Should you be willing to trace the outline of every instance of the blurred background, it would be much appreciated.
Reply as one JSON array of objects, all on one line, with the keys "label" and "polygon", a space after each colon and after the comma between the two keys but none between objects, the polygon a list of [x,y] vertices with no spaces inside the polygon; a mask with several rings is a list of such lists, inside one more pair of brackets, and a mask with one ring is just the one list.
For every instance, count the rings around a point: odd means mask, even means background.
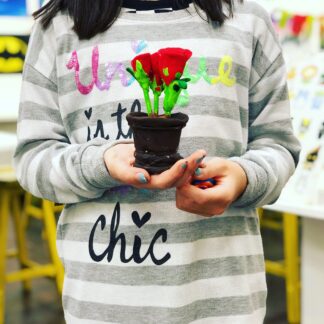
[{"label": "blurred background", "polygon": [[[324,292],[324,0],[257,0],[268,10],[281,41],[286,61],[294,129],[302,144],[301,160],[296,172],[287,185],[277,203],[259,210],[261,228],[265,252],[267,276],[268,292],[266,323],[280,324],[289,323],[324,324],[324,309],[322,300]],[[30,32],[33,22],[30,14],[42,5],[41,0],[0,0],[0,218],[0,323],[17,324],[64,323],[60,297],[62,286],[63,268],[56,254],[55,241],[56,221],[61,208],[47,201],[37,199],[26,193],[17,185],[12,167],[12,158],[16,143],[16,128],[18,115],[21,75]]]}]

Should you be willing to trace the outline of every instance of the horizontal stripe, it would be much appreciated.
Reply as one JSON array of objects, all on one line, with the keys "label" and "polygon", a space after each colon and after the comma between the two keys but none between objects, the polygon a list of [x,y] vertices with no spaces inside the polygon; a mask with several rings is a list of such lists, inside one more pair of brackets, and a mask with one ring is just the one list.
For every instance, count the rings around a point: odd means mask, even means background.
[{"label": "horizontal stripe", "polygon": [[254,86],[250,89],[249,100],[252,102],[257,102],[262,100],[267,96],[268,96],[271,91],[276,88],[280,88],[285,86],[287,82],[286,77],[286,69],[284,65],[283,65],[274,71],[273,71],[271,66],[271,75],[267,76],[270,72],[266,72],[266,75],[256,81],[257,82],[255,86]]},{"label": "horizontal stripe", "polygon": [[255,45],[253,58],[252,61],[252,67],[255,69],[259,76],[262,76],[270,66],[272,64],[271,63],[266,55],[265,56],[263,50],[262,45],[258,40]]},{"label": "horizontal stripe", "polygon": [[[180,265],[189,264],[201,260],[219,258],[252,255],[258,255],[263,253],[262,243],[259,235],[244,235],[232,237],[219,237],[196,241],[196,242],[170,244],[157,242],[154,247],[154,253],[158,260],[170,252],[171,258],[164,264],[169,266],[174,265]],[[88,242],[82,242],[63,240],[59,244],[62,250],[59,254],[63,256],[64,260],[75,261],[86,263],[93,263],[93,260],[89,257]],[[115,255],[109,264],[117,266],[148,266],[153,265],[152,259],[148,258],[139,265],[132,262],[124,264],[120,260],[117,249]],[[107,249],[109,237],[107,243],[103,244],[94,243],[94,250],[98,255]],[[133,254],[133,247],[130,245],[126,245],[126,258]],[[142,244],[141,251],[148,251],[149,245]],[[109,263],[105,258],[101,263]]]},{"label": "horizontal stripe", "polygon": [[97,320],[83,319],[73,316],[66,310],[64,312],[64,316],[66,323],[67,324],[119,324],[117,323],[110,322],[104,321],[105,322]]},{"label": "horizontal stripe", "polygon": [[[56,33],[54,24],[50,23],[47,29],[44,29],[42,25],[39,21],[37,23],[43,31],[42,39],[35,40],[35,42],[40,42],[42,46],[41,50],[38,54],[38,57],[34,64],[29,63],[29,58],[30,54],[28,53],[26,57],[27,62],[32,65],[35,69],[39,71],[45,76],[49,79],[52,75],[51,74],[57,63],[57,59],[56,55],[57,51],[56,42],[56,37],[55,33]],[[53,81],[56,83],[56,77]]]},{"label": "horizontal stripe", "polygon": [[289,106],[290,108],[289,100],[278,102],[275,104],[268,104],[262,111],[259,115],[257,119],[252,123],[253,127],[270,123],[283,121],[284,120],[288,120],[291,118],[290,111]]},{"label": "horizontal stripe", "polygon": [[[269,78],[280,70],[282,72],[286,72],[286,68],[285,63],[282,52],[279,52],[277,56],[271,63],[270,67],[264,72],[263,77],[264,78]],[[283,73],[281,73],[285,76],[287,74]],[[286,78],[283,79],[286,80]]]},{"label": "horizontal stripe", "polygon": [[279,102],[284,101],[288,99],[288,91],[286,83],[285,85],[274,89],[267,94],[262,100],[254,102],[255,101],[250,101],[249,106],[249,115],[250,123],[252,123],[266,106],[269,104],[275,104]]},{"label": "horizontal stripe", "polygon": [[189,22],[179,22],[171,23],[162,28],[157,24],[151,24],[146,28],[134,28],[134,26],[129,26],[125,25],[121,26],[115,24],[105,33],[92,38],[86,42],[81,42],[72,34],[61,35],[57,41],[57,54],[60,55],[71,52],[77,48],[79,49],[90,46],[94,46],[100,43],[100,44],[129,41],[129,35],[132,35],[132,39],[144,39],[148,42],[161,40],[166,41],[180,39],[188,39],[194,30],[196,39],[205,38],[227,40],[241,44],[247,48],[251,48],[253,36],[252,34],[231,26],[224,25],[219,28],[215,28],[203,21],[191,21]]},{"label": "horizontal stripe", "polygon": [[52,109],[57,109],[58,111],[58,104],[56,95],[53,91],[48,89],[45,87],[43,87],[43,83],[35,84],[36,83],[31,83],[27,81],[23,81],[22,83],[22,87],[23,91],[21,93],[20,101],[21,103],[33,101],[36,104]]},{"label": "horizontal stripe", "polygon": [[[87,110],[94,105],[100,105],[107,104],[110,102],[120,102],[122,105],[124,101],[134,99],[132,100],[142,98],[142,91],[139,85],[135,83],[130,86],[126,87],[122,85],[120,80],[113,80],[109,92],[101,91],[94,87],[91,93],[87,96],[83,95],[77,90],[60,97],[60,101],[62,113],[62,117],[65,118],[65,116],[78,109],[83,109]],[[196,84],[190,84],[188,88],[189,99],[196,96],[213,96],[216,98],[220,98],[230,100],[235,100],[239,102],[239,106],[245,109],[248,109],[248,88],[242,86],[237,84],[233,87],[228,87],[221,83],[214,84],[212,85],[201,80]],[[159,98],[162,104],[163,97]]]},{"label": "horizontal stripe", "polygon": [[[244,87],[249,88],[249,69],[239,64],[234,61],[231,70],[231,74],[227,77],[236,79],[236,83]],[[74,74],[75,72],[74,70],[70,71],[66,68],[67,73],[59,77],[58,82],[60,85],[60,95],[65,95],[76,90],[76,86]],[[89,58],[84,62],[80,62],[80,79],[83,84],[90,84],[92,77],[92,72],[91,57],[88,52]],[[219,75],[219,67],[222,57],[203,57],[204,60],[206,60],[206,71],[208,71],[208,75],[211,79]],[[199,59],[194,57],[188,61],[188,74],[195,76],[199,71]],[[98,70],[99,81],[102,82],[106,80],[107,63],[106,62],[99,65]],[[128,57],[128,60],[123,62],[119,60],[117,60],[118,63],[122,63],[125,68],[131,66],[130,61]],[[189,82],[188,88],[193,84],[193,82]],[[118,74],[115,75],[114,79],[118,78]],[[130,74],[127,73],[128,78],[130,78]],[[206,82],[202,77],[200,80]],[[227,52],[226,55],[230,55]],[[111,62],[111,59],[108,60]]]},{"label": "horizontal stripe", "polygon": [[[251,125],[249,134],[250,138],[255,140],[256,139],[264,137],[269,138],[275,142],[273,143],[279,144],[278,140],[280,140],[280,137],[285,136],[283,135],[293,136],[293,132],[291,126],[292,121],[290,117],[289,119],[282,120],[260,125],[252,126]],[[290,141],[285,142],[288,144]],[[283,139],[287,140],[287,137]],[[283,143],[285,143],[284,140]]]},{"label": "horizontal stripe", "polygon": [[201,319],[191,322],[191,324],[253,324],[261,324],[263,323],[266,311],[266,307],[258,309],[257,310],[250,314],[240,315],[224,316],[214,317],[210,317],[203,319]]},{"label": "horizontal stripe", "polygon": [[18,122],[22,120],[47,121],[55,124],[59,124],[62,125],[62,121],[60,113],[57,109],[52,109],[38,104],[30,101],[26,102],[22,102],[20,106],[20,112]]},{"label": "horizontal stripe", "polygon": [[[202,115],[191,115],[185,128],[182,129],[181,138],[192,137],[214,137],[226,140],[235,141],[240,143],[244,143],[244,141],[247,137],[247,129],[241,128],[241,122],[239,121],[214,116]],[[109,139],[117,139],[119,132],[116,122],[103,123],[103,128],[105,131],[105,136],[109,135]],[[74,131],[70,136],[77,142],[85,142],[88,135],[88,127],[85,126]],[[97,125],[91,127],[91,133],[93,137],[96,132]],[[44,120],[39,123],[45,124]],[[129,128],[125,125],[126,130]],[[204,128],[200,126],[204,124]]]},{"label": "horizontal stripe", "polygon": [[[243,296],[219,298],[195,301],[194,303],[179,308],[147,307],[138,307],[114,305],[108,305],[105,303],[93,303],[81,301],[67,296],[63,296],[63,306],[70,314],[78,314],[79,317],[84,319],[99,320],[122,323],[126,324],[131,323],[148,323],[153,319],[155,323],[167,324],[188,323],[201,318],[236,315],[251,314],[256,310],[265,307],[266,295],[265,291],[255,293],[248,296]],[[157,290],[157,295],[159,295]]]},{"label": "horizontal stripe", "polygon": [[[26,63],[28,61],[29,65],[31,66],[35,66],[39,58],[39,55],[41,51],[44,44],[43,39],[44,41],[44,30],[41,25],[41,24],[36,22],[33,26],[31,35],[29,40],[29,44],[33,49],[32,53],[31,51],[25,59]],[[51,27],[51,25],[49,30],[54,31]]]},{"label": "horizontal stripe", "polygon": [[[206,218],[192,222],[181,223],[173,224],[164,223],[162,219],[160,224],[154,224],[146,223],[140,230],[133,224],[129,226],[119,226],[118,233],[124,233],[126,238],[127,244],[133,244],[135,235],[140,235],[143,244],[149,244],[157,231],[162,228],[166,230],[168,234],[167,244],[172,244],[190,242],[194,242],[203,239],[221,237],[243,235],[247,234],[252,235],[259,235],[258,219],[249,217],[233,216],[231,217],[216,217]],[[65,240],[71,241],[88,242],[91,230],[95,224],[88,223],[76,224],[64,224],[60,229],[64,236]],[[96,234],[94,239],[96,243],[106,243],[110,236],[110,220],[112,216],[112,210],[109,214],[108,208],[103,213],[107,220],[106,228],[102,230],[97,226]],[[131,215],[125,215],[122,208],[120,217],[131,217]],[[152,211],[151,217],[159,217],[159,214]],[[98,218],[101,210],[97,210]],[[172,213],[172,210],[168,210]]]},{"label": "horizontal stripe", "polygon": [[[276,153],[280,156],[282,155],[282,151],[290,153],[294,160],[295,165],[296,167],[299,160],[300,142],[296,137],[291,130],[291,125],[290,127],[291,120],[287,120],[282,122],[276,122],[268,124],[264,124],[261,126],[254,126],[252,135],[255,137],[250,139],[252,141],[249,145],[250,150],[259,150],[260,148],[264,150],[268,147],[272,152],[276,151]],[[284,172],[283,177],[294,172],[294,170],[290,170],[290,172]],[[277,190],[280,191],[280,187],[277,187]]]},{"label": "horizontal stripe", "polygon": [[268,78],[275,74],[280,69],[285,71],[285,63],[282,55],[279,52],[279,54],[274,60],[270,62],[269,59],[261,55],[259,55],[259,59],[252,63],[252,67],[256,70],[260,77],[265,78],[263,79]]},{"label": "horizontal stripe", "polygon": [[48,142],[40,144],[40,146],[38,142],[35,142],[25,146],[21,142],[22,147],[21,149],[18,147],[16,152],[20,153],[15,157],[19,156],[20,160],[18,165],[16,165],[16,174],[19,181],[23,188],[28,189],[28,191],[33,193],[37,197],[42,197],[42,196],[37,185],[37,175],[38,167],[42,161],[46,151],[43,149],[50,144]]},{"label": "horizontal stripe", "polygon": [[[260,35],[254,38],[253,46],[253,50],[252,67],[258,74],[260,76],[264,75],[267,70],[271,68],[269,67],[273,64],[277,66],[283,63],[276,60],[281,52],[281,47],[277,46],[275,41],[272,40],[270,35],[266,34],[270,32],[268,30],[264,30],[260,29]],[[254,27],[257,28],[257,26]]]},{"label": "horizontal stripe", "polygon": [[[54,144],[50,149],[46,150],[43,154],[43,159],[37,166],[37,170],[35,175],[36,179],[37,189],[41,194],[41,198],[42,197],[46,199],[50,199],[53,201],[57,201],[57,197],[54,190],[53,186],[47,181],[50,167],[50,163],[44,163],[43,161],[51,161],[55,153]],[[35,167],[35,165],[32,166]]]},{"label": "horizontal stripe", "polygon": [[[246,128],[248,124],[249,112],[242,107],[238,107],[238,103],[236,101],[210,96],[195,96],[190,98],[190,103],[187,107],[180,108],[182,112],[189,115],[193,115],[197,113],[197,106],[198,108],[199,114],[212,116],[241,121],[242,126]],[[127,113],[131,112],[133,106],[143,111],[145,108],[143,100],[139,101],[134,104],[134,99],[123,100],[122,104],[118,101],[107,104],[95,106],[92,106],[92,113],[88,123],[95,122],[99,119],[106,123],[110,120],[114,120],[117,121],[116,113],[119,108],[125,110],[121,117],[125,117]],[[69,132],[72,132],[77,129],[78,125],[84,124],[87,119],[84,109],[78,109],[64,117],[64,123]],[[124,131],[125,135],[128,131]]]},{"label": "horizontal stripe", "polygon": [[180,286],[161,286],[157,285],[145,286],[124,286],[82,281],[65,277],[64,282],[64,287],[65,295],[86,302],[91,302],[114,305],[141,307],[157,307],[176,308],[191,304],[198,300],[207,300],[209,299],[239,296],[248,296],[253,293],[265,291],[265,275],[263,271],[262,273],[248,274],[228,277],[212,278],[194,281]]},{"label": "horizontal stripe", "polygon": [[270,61],[273,61],[278,54],[281,50],[281,45],[278,39],[278,36],[274,30],[273,24],[271,21],[269,13],[265,12],[267,16],[265,19],[261,18],[257,16],[253,13],[235,13],[235,19],[230,19],[225,22],[228,25],[242,30],[253,34],[253,44],[255,45],[258,40],[260,41],[263,46],[263,49]]},{"label": "horizontal stripe", "polygon": [[19,122],[19,135],[20,133],[19,141],[22,142],[26,141],[30,141],[34,142],[38,140],[43,140],[48,142],[43,144],[48,146],[53,145],[57,140],[57,144],[68,144],[68,140],[65,136],[64,126],[61,124],[55,124],[50,121],[46,120],[38,120],[24,119]]},{"label": "horizontal stripe", "polygon": [[66,276],[71,279],[75,279],[83,281],[117,285],[134,286],[177,286],[186,284],[198,280],[227,276],[232,276],[262,272],[264,271],[264,260],[263,255],[252,255],[254,256],[232,257],[198,261],[187,265],[169,266],[122,267],[99,264],[94,264],[75,262],[64,260],[64,264]]},{"label": "horizontal stripe", "polygon": [[[121,12],[117,21],[113,24],[118,25],[131,25],[134,27],[139,24],[142,25],[155,23],[158,24],[170,24],[170,22],[175,21],[180,22],[178,21],[195,20],[200,21],[200,19],[196,19],[197,14],[192,5],[185,10],[180,10],[168,12],[167,15],[162,14],[156,15],[150,15],[141,11],[135,15],[132,13],[128,13],[125,8],[121,8]],[[70,34],[72,34],[73,20],[65,14],[61,13],[56,15],[54,19],[54,23],[57,27],[56,31],[59,36],[66,33],[68,29]]]},{"label": "horizontal stripe", "polygon": [[[155,52],[162,48],[171,47],[191,48],[192,56],[189,61],[191,73],[197,72],[198,65],[190,63],[192,61],[197,61],[199,57],[208,58],[212,61],[225,55],[231,56],[236,64],[245,68],[249,69],[251,65],[249,58],[251,54],[251,49],[245,47],[238,43],[234,43],[230,40],[217,39],[217,46],[215,41],[208,36],[204,38],[189,38],[192,36],[187,34],[188,38],[182,39],[162,40],[145,40],[145,46],[142,51],[143,52],[149,51],[151,53]],[[116,62],[124,62],[125,66],[130,66],[130,59],[136,55],[132,46],[132,42],[129,40],[111,43],[101,42],[83,47],[78,47],[73,49],[77,51],[80,67],[83,69],[91,66],[92,51],[94,46],[98,46],[99,54],[99,63]],[[63,53],[57,57],[58,62],[61,63],[62,68],[59,72],[59,76],[62,77],[69,71],[66,67],[67,60],[71,57],[71,52]],[[143,28],[142,24],[139,28]]]},{"label": "horizontal stripe", "polygon": [[181,137],[179,147],[179,151],[183,157],[188,156],[198,149],[205,149],[207,153],[206,162],[209,158],[216,157],[221,157],[225,158],[235,156],[241,156],[245,151],[246,147],[246,143],[242,143],[237,141],[215,137]]},{"label": "horizontal stripe", "polygon": [[[52,168],[51,168],[48,176],[50,185],[52,186],[55,193],[58,202],[62,202],[73,199],[73,200],[82,201],[83,195],[87,195],[90,198],[98,197],[95,191],[89,191],[89,183],[87,187],[84,183],[84,179],[79,176],[75,176],[75,174],[70,171],[72,169],[71,164],[76,161],[72,162],[69,158],[69,154],[78,154],[73,146],[72,146],[60,152],[58,152],[51,158],[52,164]],[[93,182],[91,185],[95,185]],[[67,150],[70,149],[70,152]]]},{"label": "horizontal stripe", "polygon": [[226,158],[232,156],[238,156],[242,155],[245,150],[246,143],[242,143],[228,139],[221,138],[217,137],[181,137],[179,147],[179,151],[183,157],[189,156],[198,149],[202,149],[206,150],[207,154],[206,161],[210,158],[217,156]]},{"label": "horizontal stripe", "polygon": [[191,115],[186,127],[183,129],[182,134],[183,137],[209,137],[213,136],[227,140],[231,140],[244,143],[243,136],[247,134],[247,129],[242,129],[240,123],[229,119],[225,118],[210,116],[203,116],[199,115],[193,116]]},{"label": "horizontal stripe", "polygon": [[[124,214],[131,215],[132,211],[135,209],[141,214],[145,213],[149,208],[156,214],[158,211],[158,217],[151,217],[150,222],[152,224],[160,224],[162,219],[163,222],[172,224],[190,222],[206,219],[205,217],[186,212],[178,209],[176,217],[169,210],[172,200],[165,201],[155,201],[141,202],[140,200],[136,202],[123,202],[121,206]],[[64,210],[59,219],[59,225],[79,223],[94,223],[99,216],[93,213],[94,210],[111,209],[115,208],[115,203],[110,202],[103,197],[102,197],[94,202],[88,202],[77,204],[65,205]],[[243,209],[229,208],[221,215],[217,216],[218,218],[225,217],[239,216],[246,217],[257,217],[256,211],[253,209]],[[126,226],[133,225],[133,221],[131,217],[121,217],[120,221],[120,225]],[[154,194],[159,191],[151,190]],[[134,190],[140,191],[133,187]]]},{"label": "horizontal stripe", "polygon": [[36,85],[40,85],[41,87],[51,91],[55,93],[56,91],[57,93],[57,88],[56,84],[52,81],[50,80],[38,71],[32,66],[27,63],[24,67],[23,80],[31,83]]},{"label": "horizontal stripe", "polygon": [[[195,151],[199,149],[205,149],[208,154],[206,159],[214,157],[222,157],[227,158],[229,157],[240,156],[244,153],[245,149],[240,143],[234,141],[226,140],[219,138],[208,138],[204,137],[196,138],[189,137],[187,138],[181,138],[179,151],[183,157],[187,157]],[[175,198],[175,193],[174,189],[161,190],[139,190],[129,186],[123,186],[119,188],[115,187],[107,190],[101,198],[99,202],[104,204],[109,203],[115,203],[119,201],[121,203],[141,203],[163,201],[161,202],[173,201]],[[238,211],[236,211],[237,216]]]},{"label": "horizontal stripe", "polygon": [[[235,156],[241,156],[246,150],[247,143],[242,144],[238,142],[215,137],[181,137],[180,143],[178,151],[181,156],[185,158],[189,156],[197,150],[202,149],[206,150],[207,154],[207,159],[214,157],[220,157],[227,158]],[[156,201],[160,201],[173,200],[175,195],[167,191],[155,191],[149,192],[146,190],[142,191],[130,190],[127,187],[126,194],[134,196],[129,200],[136,204],[135,196],[139,199],[138,202],[144,202],[148,199],[153,202]],[[119,199],[124,202],[123,192],[113,190],[111,192],[107,192],[104,202],[115,202]],[[113,195],[119,195],[114,199]]]},{"label": "horizontal stripe", "polygon": [[[265,23],[268,33],[271,33],[272,37],[272,42],[280,47],[278,37],[274,29],[272,21],[268,11],[260,4],[255,1],[244,1],[244,4],[238,5],[235,6],[235,12],[240,16],[242,16],[247,15],[252,16],[256,19],[261,20]],[[263,31],[266,28],[262,28]],[[257,33],[257,28],[256,31]]]}]

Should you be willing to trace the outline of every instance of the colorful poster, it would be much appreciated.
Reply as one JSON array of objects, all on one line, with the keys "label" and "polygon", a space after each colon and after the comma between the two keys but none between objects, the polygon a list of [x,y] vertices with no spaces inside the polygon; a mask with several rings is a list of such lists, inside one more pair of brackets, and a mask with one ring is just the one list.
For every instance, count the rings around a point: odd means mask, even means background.
[{"label": "colorful poster", "polygon": [[9,16],[25,16],[27,15],[27,11],[26,0],[0,0],[0,15]]},{"label": "colorful poster", "polygon": [[26,53],[29,36],[0,36],[0,73],[18,73],[22,71],[25,57]]}]

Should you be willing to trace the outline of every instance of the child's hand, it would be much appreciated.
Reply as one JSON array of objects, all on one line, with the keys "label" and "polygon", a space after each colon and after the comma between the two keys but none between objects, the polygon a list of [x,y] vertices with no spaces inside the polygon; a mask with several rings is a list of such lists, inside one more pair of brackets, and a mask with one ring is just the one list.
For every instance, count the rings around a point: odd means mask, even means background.
[{"label": "child's hand", "polygon": [[199,179],[216,178],[217,183],[214,187],[203,190],[192,185],[188,182],[184,185],[177,188],[176,197],[176,204],[179,209],[204,216],[210,216],[222,214],[228,206],[238,198],[244,191],[247,185],[247,177],[240,165],[232,161],[220,158],[214,158],[206,163],[194,173],[193,179]]},{"label": "child's hand", "polygon": [[188,157],[177,162],[169,169],[158,175],[150,175],[146,170],[139,168],[133,166],[135,160],[134,155],[135,149],[133,144],[117,144],[106,151],[104,155],[105,164],[111,176],[116,179],[126,184],[134,186],[138,188],[153,189],[165,189],[181,185],[189,179],[199,165],[202,159],[207,153],[203,150],[198,150]]}]

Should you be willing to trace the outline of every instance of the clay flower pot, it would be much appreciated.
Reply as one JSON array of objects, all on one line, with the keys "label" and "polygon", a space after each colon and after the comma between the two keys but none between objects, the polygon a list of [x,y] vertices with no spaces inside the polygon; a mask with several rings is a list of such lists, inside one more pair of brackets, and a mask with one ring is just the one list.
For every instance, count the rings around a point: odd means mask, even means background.
[{"label": "clay flower pot", "polygon": [[185,127],[189,119],[187,115],[182,113],[176,113],[167,118],[163,116],[155,117],[149,117],[146,113],[138,112],[130,113],[126,116],[127,121],[133,132],[134,143],[135,147],[135,167],[144,168],[151,174],[158,174],[168,169],[176,162],[182,158],[178,151],[178,149],[182,128]]},{"label": "clay flower pot", "polygon": [[[148,53],[138,54],[131,62],[132,68],[126,69],[137,81],[142,89],[146,106],[147,113],[140,112],[127,114],[126,118],[133,132],[135,150],[135,166],[146,169],[150,174],[158,174],[168,169],[176,162],[183,157],[177,152],[179,144],[182,128],[185,126],[189,119],[187,115],[180,113],[171,114],[183,89],[187,89],[187,84],[191,78],[181,78],[186,64],[192,54],[190,50],[179,48],[164,48],[152,54]],[[162,93],[164,93],[163,107],[164,115],[159,115],[159,98]],[[149,93],[151,90],[154,95],[154,104],[152,105]]]}]

